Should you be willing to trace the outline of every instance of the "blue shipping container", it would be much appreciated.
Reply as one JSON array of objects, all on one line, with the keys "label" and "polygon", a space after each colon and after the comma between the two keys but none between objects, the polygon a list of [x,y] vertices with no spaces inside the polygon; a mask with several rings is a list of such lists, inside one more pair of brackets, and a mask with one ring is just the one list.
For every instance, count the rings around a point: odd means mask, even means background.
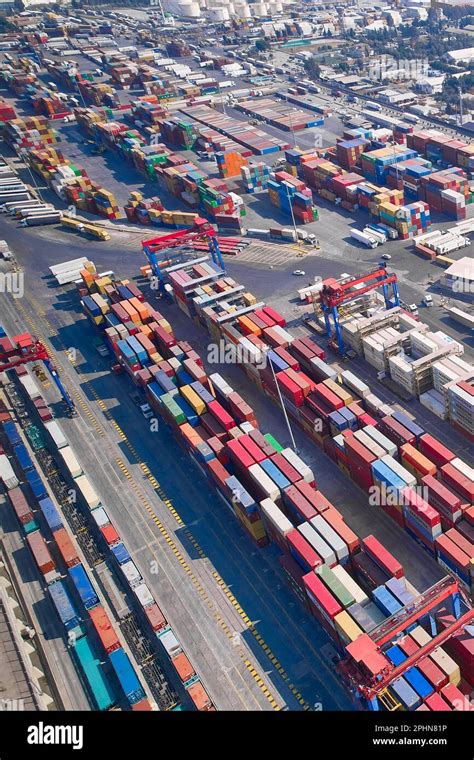
[{"label": "blue shipping container", "polygon": [[130,560],[131,560],[130,554],[123,543],[119,543],[111,547],[112,552],[117,560],[119,564],[122,564]]},{"label": "blue shipping container", "polygon": [[63,527],[63,523],[60,515],[58,511],[52,501],[48,496],[47,498],[39,500],[39,505],[47,523],[49,527],[52,532],[59,529]]},{"label": "blue shipping container", "polygon": [[90,609],[100,602],[86,573],[82,564],[78,564],[68,570],[70,576],[83,603],[86,609]]},{"label": "blue shipping container", "polygon": [[421,704],[421,700],[419,696],[404,678],[397,678],[390,684],[389,688],[407,710],[414,710]]},{"label": "blue shipping container", "polygon": [[413,421],[405,414],[396,410],[391,416],[395,420],[403,426],[417,438],[417,440],[423,435],[425,434],[425,431],[417,424]]},{"label": "blue shipping container", "polygon": [[3,423],[3,429],[11,446],[21,443],[21,437],[18,431],[15,423],[11,421],[7,421]]},{"label": "blue shipping container", "polygon": [[80,618],[74,607],[74,606],[62,581],[59,580],[48,586],[48,590],[54,605],[63,624],[66,628],[68,630],[79,624]]},{"label": "blue shipping container", "polygon": [[112,652],[109,656],[110,661],[125,695],[131,704],[138,702],[146,696],[127,655],[122,648]]},{"label": "blue shipping container", "polygon": [[42,480],[35,469],[26,473],[26,478],[32,490],[34,495],[38,500],[43,498],[47,496],[47,492],[44,484]]},{"label": "blue shipping container", "polygon": [[34,464],[27,450],[25,445],[21,443],[14,446],[14,453],[23,471],[26,472],[34,468]]}]

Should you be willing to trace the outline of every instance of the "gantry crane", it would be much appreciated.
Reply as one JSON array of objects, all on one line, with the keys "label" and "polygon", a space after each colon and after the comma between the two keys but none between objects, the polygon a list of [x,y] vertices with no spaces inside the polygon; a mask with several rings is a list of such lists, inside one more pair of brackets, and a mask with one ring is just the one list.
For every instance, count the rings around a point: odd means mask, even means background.
[{"label": "gantry crane", "polygon": [[74,416],[76,412],[74,403],[67,392],[60,379],[58,372],[54,366],[46,348],[40,340],[26,333],[16,340],[18,353],[10,356],[4,359],[0,352],[0,373],[31,362],[42,361],[45,366],[48,370],[54,382],[57,387],[66,406],[69,415]]},{"label": "gantry crane", "polygon": [[[368,635],[373,645],[383,655],[383,647],[390,642],[396,644],[398,637],[408,631],[422,618],[428,617],[431,624],[432,637],[428,643],[406,658],[400,665],[392,667],[385,658],[384,667],[369,680],[350,657],[351,644],[348,648],[349,659],[342,663],[340,667],[346,678],[357,692],[365,699],[371,709],[378,710],[378,699],[382,702],[388,710],[398,709],[399,705],[388,690],[391,683],[417,664],[464,626],[472,624],[474,617],[474,611],[468,602],[464,603],[468,608],[466,612],[461,612],[461,596],[458,581],[451,576],[447,576],[416,598],[412,603],[390,617]],[[431,613],[450,598],[454,617],[453,623],[440,633],[436,633],[434,618]]]},{"label": "gantry crane", "polygon": [[159,253],[164,254],[166,251],[179,248],[197,241],[205,240],[207,242],[212,259],[215,264],[219,265],[222,270],[225,269],[215,229],[207,220],[200,217],[196,217],[193,228],[189,230],[181,230],[162,236],[142,241],[142,245],[143,251],[151,267],[153,275],[159,279],[160,288],[164,286],[163,273],[162,269],[159,265]]},{"label": "gantry crane", "polygon": [[[367,273],[342,278],[338,280],[331,278],[324,281],[322,289],[319,294],[319,302],[324,315],[326,329],[330,347],[336,345],[339,352],[344,358],[347,354],[347,349],[344,343],[339,318],[339,307],[354,300],[375,289],[382,288],[387,310],[400,305],[396,274],[388,273],[385,266],[379,265],[377,269]],[[334,335],[332,330],[330,319],[331,315],[334,323]],[[389,285],[392,289],[392,297],[389,296]]]}]

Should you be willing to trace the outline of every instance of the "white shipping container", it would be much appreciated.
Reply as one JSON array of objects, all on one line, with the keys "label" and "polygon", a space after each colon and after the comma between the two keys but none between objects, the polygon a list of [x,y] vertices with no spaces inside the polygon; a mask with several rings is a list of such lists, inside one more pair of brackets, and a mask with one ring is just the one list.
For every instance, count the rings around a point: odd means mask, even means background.
[{"label": "white shipping container", "polygon": [[37,385],[33,379],[30,375],[26,374],[27,375],[20,376],[19,379],[26,393],[31,400],[37,399],[41,397],[41,393]]},{"label": "white shipping container", "polygon": [[356,375],[348,370],[344,370],[341,374],[342,379],[344,383],[348,388],[356,393],[363,398],[369,394],[370,394],[370,387],[366,384],[361,381]]},{"label": "white shipping container", "polygon": [[345,561],[349,556],[349,550],[347,545],[337,533],[326,521],[322,515],[318,515],[310,520],[311,525],[313,526],[325,541],[334,551],[338,560],[341,561]]},{"label": "white shipping container", "polygon": [[281,536],[285,537],[294,527],[289,520],[272,500],[268,499],[264,499],[260,504],[261,509],[266,518]]},{"label": "white shipping container", "polygon": [[265,472],[260,465],[254,463],[248,470],[249,474],[257,485],[266,493],[267,497],[273,501],[276,501],[281,495],[278,487],[270,477]]},{"label": "white shipping container", "polygon": [[182,648],[179,641],[175,635],[172,630],[167,630],[162,634],[158,637],[163,646],[170,657],[174,657],[176,655],[180,652]]},{"label": "white shipping container", "polygon": [[109,524],[110,522],[108,515],[103,507],[99,507],[99,508],[92,510],[91,514],[99,528]]},{"label": "white shipping container", "polygon": [[297,527],[297,529],[313,548],[324,563],[330,567],[337,562],[335,553],[330,545],[326,542],[315,528],[308,522],[306,522]]},{"label": "white shipping container", "polygon": [[6,488],[8,489],[17,487],[19,483],[16,477],[12,467],[9,460],[5,454],[1,454],[0,457],[0,479],[3,483]]},{"label": "white shipping container", "polygon": [[300,474],[303,480],[309,484],[315,483],[314,475],[312,471],[304,461],[290,448],[286,448],[281,451],[281,453],[293,468],[297,470]]},{"label": "white shipping container", "polygon": [[145,583],[141,583],[134,588],[134,592],[143,608],[147,607],[154,603],[154,599],[148,587]]},{"label": "white shipping container", "polygon": [[474,469],[468,465],[462,460],[458,457],[453,458],[450,463],[452,465],[461,473],[472,482],[474,479]]},{"label": "white shipping container", "polygon": [[211,383],[217,391],[219,391],[224,398],[227,398],[233,390],[219,373],[214,373],[209,376]]},{"label": "white shipping container", "polygon": [[60,453],[66,467],[74,479],[83,474],[83,471],[71,447],[67,445],[60,450]]},{"label": "white shipping container", "polygon": [[75,259],[71,260],[49,267],[49,270],[52,275],[55,276],[61,272],[71,271],[71,270],[75,269],[79,271],[88,260],[86,257],[82,257]]},{"label": "white shipping container", "polygon": [[370,601],[368,597],[363,590],[342,566],[340,564],[333,566],[332,571],[336,577],[353,597],[356,603],[363,606]]},{"label": "white shipping container", "polygon": [[80,475],[75,481],[76,486],[82,495],[91,510],[100,505],[100,499],[85,475]]},{"label": "white shipping container", "polygon": [[398,451],[397,446],[377,429],[372,425],[368,425],[363,428],[363,432],[364,432],[375,442],[384,449],[386,454],[388,454],[393,457],[397,456]]},{"label": "white shipping container", "polygon": [[44,426],[53,440],[57,448],[60,449],[68,445],[68,442],[58,423],[54,420],[51,420],[44,423]]},{"label": "white shipping container", "polygon": [[381,461],[410,487],[416,486],[417,481],[415,476],[404,467],[391,456],[386,454],[385,456],[381,457]]},{"label": "white shipping container", "polygon": [[364,446],[379,459],[387,454],[386,450],[381,446],[373,439],[362,430],[354,431],[354,437]]},{"label": "white shipping container", "polygon": [[133,561],[129,560],[121,565],[120,567],[125,577],[129,584],[132,588],[138,585],[142,581],[142,577]]}]

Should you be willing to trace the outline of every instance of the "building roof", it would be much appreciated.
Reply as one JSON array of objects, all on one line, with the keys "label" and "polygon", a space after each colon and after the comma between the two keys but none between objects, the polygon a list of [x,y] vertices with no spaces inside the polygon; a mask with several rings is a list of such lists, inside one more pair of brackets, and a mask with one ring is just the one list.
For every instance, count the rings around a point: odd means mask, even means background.
[{"label": "building roof", "polygon": [[453,60],[461,61],[474,59],[474,47],[466,48],[458,50],[448,51],[446,55]]},{"label": "building roof", "polygon": [[466,256],[452,264],[449,268],[445,270],[445,275],[452,277],[461,278],[465,280],[474,281],[474,259],[470,257]]}]

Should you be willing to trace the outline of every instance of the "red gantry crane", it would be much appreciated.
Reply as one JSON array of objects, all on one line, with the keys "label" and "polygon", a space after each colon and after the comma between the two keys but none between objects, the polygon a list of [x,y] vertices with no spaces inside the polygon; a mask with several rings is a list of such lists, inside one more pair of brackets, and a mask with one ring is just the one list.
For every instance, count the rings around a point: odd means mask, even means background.
[{"label": "red gantry crane", "polygon": [[42,342],[28,333],[24,333],[11,339],[4,337],[3,340],[9,340],[11,347],[9,351],[4,344],[0,346],[0,372],[6,371],[13,368],[33,362],[42,361],[48,370],[61,395],[70,416],[74,416],[76,412],[74,403],[67,392],[60,379],[57,371],[53,364],[46,348]]},{"label": "red gantry crane", "polygon": [[142,241],[142,245],[143,251],[151,267],[153,275],[158,278],[161,288],[164,287],[163,271],[159,264],[159,254],[171,249],[179,248],[197,241],[206,241],[213,261],[223,270],[225,269],[218,241],[217,234],[213,226],[205,219],[198,217],[195,220],[193,229],[187,230],[181,230],[165,235]]},{"label": "red gantry crane", "polygon": [[[332,278],[325,280],[319,295],[319,300],[324,316],[329,345],[333,347],[335,342],[342,357],[347,355],[347,349],[344,342],[340,325],[338,308],[344,304],[354,300],[377,288],[382,288],[385,301],[385,307],[389,309],[400,305],[397,282],[397,276],[393,273],[388,273],[385,266],[380,264],[377,269],[367,273],[342,278],[338,280]],[[330,316],[332,316],[334,324],[334,335],[331,327]],[[389,296],[389,285],[392,289],[392,297]]]}]

